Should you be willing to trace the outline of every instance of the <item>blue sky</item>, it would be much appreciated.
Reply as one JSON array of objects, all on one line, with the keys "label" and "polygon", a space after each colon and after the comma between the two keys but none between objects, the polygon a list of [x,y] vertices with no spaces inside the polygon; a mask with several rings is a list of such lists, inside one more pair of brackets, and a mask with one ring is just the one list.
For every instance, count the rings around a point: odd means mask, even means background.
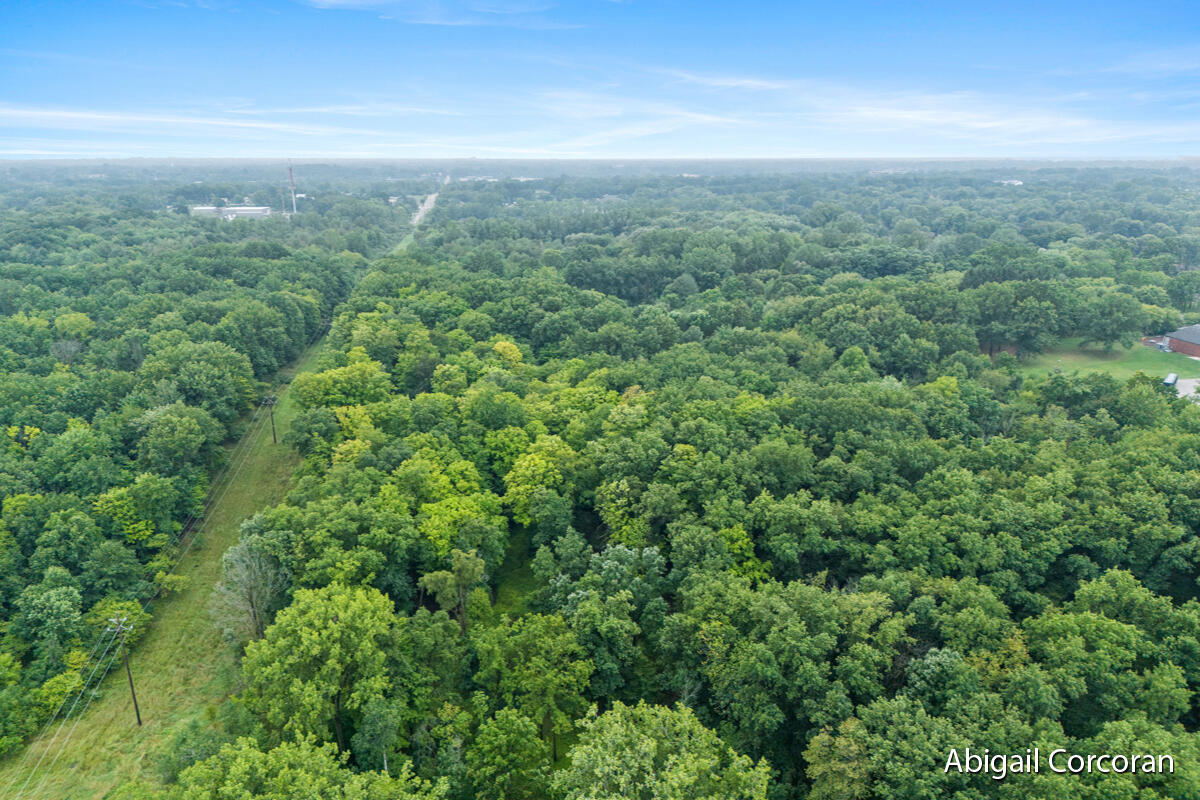
[{"label": "blue sky", "polygon": [[1189,2],[859,2],[821,3],[498,0],[153,0],[58,2],[0,0],[0,158],[65,157],[652,157],[1175,157],[1200,155],[1200,10]]}]

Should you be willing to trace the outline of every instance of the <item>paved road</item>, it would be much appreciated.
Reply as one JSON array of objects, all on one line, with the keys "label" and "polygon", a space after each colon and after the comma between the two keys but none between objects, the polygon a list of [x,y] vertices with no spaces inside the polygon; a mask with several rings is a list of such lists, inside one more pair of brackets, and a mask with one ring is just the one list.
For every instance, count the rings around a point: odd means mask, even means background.
[{"label": "paved road", "polygon": [[1191,396],[1195,396],[1200,385],[1200,378],[1182,378],[1177,381],[1176,386],[1177,393],[1179,397]]},{"label": "paved road", "polygon": [[[440,192],[435,192],[424,199],[415,213],[412,218],[411,223],[415,226],[421,223],[425,216],[433,209]],[[449,184],[450,176],[446,175],[443,181],[443,185]]]}]

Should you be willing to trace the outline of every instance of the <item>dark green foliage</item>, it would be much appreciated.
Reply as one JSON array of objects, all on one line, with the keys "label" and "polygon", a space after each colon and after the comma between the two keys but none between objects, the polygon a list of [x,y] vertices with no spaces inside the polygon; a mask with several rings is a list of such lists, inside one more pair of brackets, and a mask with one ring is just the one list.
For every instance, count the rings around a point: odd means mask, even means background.
[{"label": "dark green foliage", "polygon": [[[35,381],[0,383],[8,440],[0,457],[1,539],[14,683],[52,679],[94,604],[109,594],[136,597],[138,566],[171,547],[188,493],[217,460],[216,444],[269,374],[330,316],[329,346],[318,369],[293,383],[303,410],[284,439],[304,457],[288,500],[249,519],[230,558],[245,562],[236,604],[247,647],[239,705],[259,743],[242,742],[183,773],[187,791],[225,777],[233,763],[290,764],[303,751],[329,784],[412,770],[456,798],[731,797],[777,798],[1192,797],[1198,781],[1194,761],[1173,776],[1016,777],[1003,784],[941,770],[949,746],[1018,753],[1031,746],[1195,754],[1200,682],[1200,410],[1150,377],[1059,374],[1026,383],[1013,365],[1069,336],[1110,348],[1174,325],[1196,309],[1194,174],[1045,168],[1017,195],[986,170],[905,175],[711,176],[707,178],[579,178],[451,183],[405,253],[380,258],[334,311],[356,263],[313,254],[291,239],[209,244],[189,251],[177,304],[106,278],[105,303],[51,304],[57,283],[19,294],[0,331],[0,354]],[[61,246],[49,232],[31,240],[48,263]],[[37,274],[32,260],[10,278]]]},{"label": "dark green foliage", "polygon": [[344,221],[311,219],[308,233],[272,219],[256,229],[237,223],[227,226],[164,211],[153,197],[165,190],[147,182],[139,189],[145,202],[113,210],[110,182],[49,187],[34,177],[7,181],[0,191],[0,617],[5,622],[0,654],[13,659],[11,680],[0,686],[0,753],[9,750],[50,715],[94,665],[87,654],[103,629],[84,621],[115,602],[148,599],[178,553],[183,525],[200,508],[211,473],[225,461],[222,446],[239,435],[267,382],[321,332],[322,322],[345,297],[365,260],[321,246],[312,236]]}]

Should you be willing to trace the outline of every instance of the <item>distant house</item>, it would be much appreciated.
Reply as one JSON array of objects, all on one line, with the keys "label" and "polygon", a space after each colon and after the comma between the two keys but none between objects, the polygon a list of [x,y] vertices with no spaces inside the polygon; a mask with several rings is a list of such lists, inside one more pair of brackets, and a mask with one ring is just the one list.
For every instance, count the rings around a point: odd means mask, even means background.
[{"label": "distant house", "polygon": [[271,207],[249,206],[194,206],[189,209],[192,216],[207,216],[220,217],[226,220],[231,220],[237,218],[263,218],[271,215]]},{"label": "distant house", "polygon": [[1185,327],[1166,334],[1165,341],[1171,350],[1190,356],[1200,357],[1200,324]]}]

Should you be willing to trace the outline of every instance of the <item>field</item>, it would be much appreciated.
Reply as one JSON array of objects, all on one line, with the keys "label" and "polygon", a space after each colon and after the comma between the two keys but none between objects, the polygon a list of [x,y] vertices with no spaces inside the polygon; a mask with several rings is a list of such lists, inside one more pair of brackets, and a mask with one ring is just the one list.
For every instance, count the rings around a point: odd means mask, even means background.
[{"label": "field", "polygon": [[1168,373],[1175,372],[1183,379],[1200,377],[1200,362],[1178,353],[1168,353],[1138,344],[1128,349],[1118,346],[1108,353],[1101,348],[1080,348],[1077,340],[1066,340],[1061,345],[1021,363],[1021,372],[1028,377],[1048,375],[1057,369],[1068,373],[1076,370],[1081,373],[1103,371],[1122,379],[1131,377],[1139,371],[1151,376],[1165,377]]},{"label": "field", "polygon": [[[231,450],[229,465],[214,483],[210,495],[215,501],[176,573],[187,578],[186,589],[157,603],[149,631],[130,656],[144,726],[137,728],[124,672],[117,661],[102,686],[101,693],[84,715],[69,721],[55,739],[56,723],[46,735],[32,740],[28,748],[0,765],[0,788],[12,785],[5,797],[17,797],[44,800],[76,800],[109,796],[109,792],[136,779],[154,781],[158,775],[157,756],[184,725],[206,713],[236,689],[235,654],[218,633],[208,614],[209,595],[220,574],[222,553],[237,540],[240,523],[265,506],[283,499],[298,457],[281,442],[273,445],[270,422],[262,414]],[[274,419],[281,437],[296,411],[287,390],[281,391]],[[321,346],[320,342],[309,349],[289,371],[293,373],[312,367]]]}]

